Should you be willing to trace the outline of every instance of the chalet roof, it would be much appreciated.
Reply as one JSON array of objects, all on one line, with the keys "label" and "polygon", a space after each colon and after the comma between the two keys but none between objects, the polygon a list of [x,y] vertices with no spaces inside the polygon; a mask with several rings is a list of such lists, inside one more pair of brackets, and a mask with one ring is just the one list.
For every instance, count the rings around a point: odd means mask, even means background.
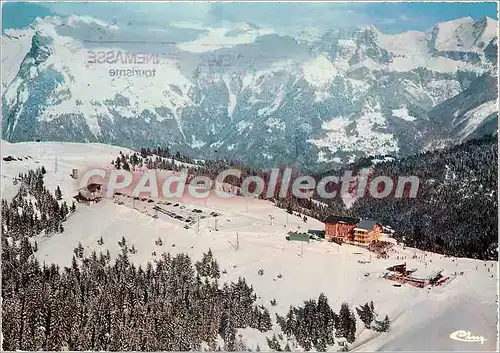
[{"label": "chalet roof", "polygon": [[368,230],[372,230],[374,229],[376,224],[380,224],[379,222],[371,220],[361,220],[356,224],[356,228],[364,229]]},{"label": "chalet roof", "polygon": [[92,184],[88,184],[88,185],[77,190],[80,197],[84,199],[91,200],[102,196],[101,193],[101,184],[93,183]]},{"label": "chalet roof", "polygon": [[419,269],[415,271],[409,276],[408,277],[412,279],[419,280],[423,280],[435,278],[443,272],[443,270],[422,269],[421,269]]},{"label": "chalet roof", "polygon": [[402,263],[404,264],[400,264],[389,267],[386,269],[387,271],[400,274],[405,273],[407,272],[406,267],[406,263]]},{"label": "chalet roof", "polygon": [[100,192],[102,188],[102,184],[96,183],[91,183],[79,189],[78,190],[78,191],[83,192],[87,192],[91,193]]},{"label": "chalet roof", "polygon": [[324,221],[324,223],[343,223],[352,224],[354,225],[360,221],[360,219],[359,218],[349,217],[340,216],[330,215]]},{"label": "chalet roof", "polygon": [[310,229],[308,231],[309,234],[319,234],[324,235],[325,231],[324,230]]},{"label": "chalet roof", "polygon": [[87,185],[87,189],[88,191],[93,192],[100,191],[101,189],[102,184],[96,183],[92,183]]},{"label": "chalet roof", "polygon": [[95,197],[89,194],[82,194],[80,191],[80,193],[74,196],[73,198],[77,200],[88,201],[92,201],[97,199],[100,197]]}]

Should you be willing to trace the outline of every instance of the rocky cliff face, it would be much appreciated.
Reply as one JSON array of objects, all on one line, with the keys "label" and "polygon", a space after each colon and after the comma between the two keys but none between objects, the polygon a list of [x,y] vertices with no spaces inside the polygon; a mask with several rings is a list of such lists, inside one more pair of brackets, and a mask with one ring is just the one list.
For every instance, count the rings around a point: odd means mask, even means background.
[{"label": "rocky cliff face", "polygon": [[[3,62],[5,92],[2,98],[3,138],[13,141],[33,140],[98,141],[130,147],[168,145],[183,152],[206,156],[225,155],[262,166],[292,163],[304,167],[319,167],[323,164],[343,163],[368,154],[409,154],[444,144],[459,142],[485,132],[496,131],[497,111],[496,55],[497,51],[496,24],[489,19],[475,21],[469,18],[436,25],[433,33],[407,32],[395,35],[383,34],[375,28],[353,31],[333,30],[313,40],[305,41],[255,26],[242,25],[214,30],[175,28],[168,29],[176,39],[175,45],[134,43],[113,40],[121,30],[81,20],[73,15],[70,19],[48,18],[35,22],[27,31],[11,31],[4,35],[7,57]],[[131,52],[153,53],[153,59],[141,55],[131,56]],[[89,35],[86,40],[74,34],[83,32]],[[216,33],[219,46],[214,46],[212,38]],[[101,51],[104,63],[98,63]],[[155,54],[161,55],[161,60],[155,61]]]}]

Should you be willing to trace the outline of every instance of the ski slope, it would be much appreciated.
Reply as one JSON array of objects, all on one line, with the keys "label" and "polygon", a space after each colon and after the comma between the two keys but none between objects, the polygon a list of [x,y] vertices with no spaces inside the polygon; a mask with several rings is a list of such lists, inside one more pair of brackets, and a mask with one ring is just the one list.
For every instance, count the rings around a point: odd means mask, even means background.
[{"label": "ski slope", "polygon": [[[112,257],[117,256],[120,250],[118,243],[124,236],[129,245],[137,249],[137,254],[130,254],[130,260],[143,265],[158,258],[164,252],[189,254],[195,262],[210,248],[219,263],[221,271],[221,282],[245,277],[258,294],[258,302],[270,309],[275,332],[281,332],[275,321],[275,313],[285,315],[290,305],[301,305],[304,300],[315,298],[322,292],[326,294],[333,309],[338,312],[342,302],[347,301],[351,305],[361,305],[373,299],[376,312],[383,316],[388,315],[392,322],[391,331],[380,334],[365,328],[358,319],[356,340],[349,348],[353,351],[441,350],[452,351],[494,351],[497,346],[497,263],[444,257],[439,255],[397,245],[388,259],[378,259],[366,250],[354,246],[315,241],[308,243],[285,241],[286,233],[291,230],[323,229],[322,222],[309,218],[306,224],[299,216],[288,214],[267,201],[236,197],[226,201],[211,195],[209,199],[158,200],[150,203],[125,197],[115,200],[106,200],[90,206],[77,205],[77,210],[64,224],[65,232],[48,237],[36,236],[38,248],[36,255],[41,262],[55,262],[63,266],[70,266],[74,248],[81,242],[88,256],[92,250],[102,251],[109,250]],[[17,190],[10,179],[19,173],[44,165],[47,171],[45,182],[51,190],[60,185],[65,198],[70,200],[79,184],[69,176],[72,168],[82,168],[96,164],[107,165],[121,152],[130,152],[124,148],[99,144],[57,143],[23,143],[13,144],[2,141],[2,156],[32,156],[29,160],[6,162],[2,161],[2,198],[12,197]],[[419,289],[408,286],[394,287],[393,282],[380,278],[385,268],[407,261],[408,267],[427,271],[443,269],[446,277],[458,272],[463,272],[444,286],[428,289]],[[252,329],[239,330],[249,347],[254,350],[257,344],[265,350],[267,346],[265,337],[271,337],[273,332],[261,333]],[[463,329],[488,339],[484,344],[451,340],[449,336],[452,332]],[[192,214],[197,223],[185,229],[186,223],[160,213],[153,219],[155,205],[184,216]],[[198,220],[194,208],[201,210],[206,218]],[[161,247],[154,243],[159,237],[163,240]],[[97,242],[101,236],[105,243],[101,247]],[[270,306],[271,299],[276,299],[278,305]],[[209,216],[211,212],[220,213],[218,217]],[[362,265],[358,260],[371,261]],[[264,275],[258,275],[259,269],[263,269]],[[57,173],[55,161],[57,155]]]}]

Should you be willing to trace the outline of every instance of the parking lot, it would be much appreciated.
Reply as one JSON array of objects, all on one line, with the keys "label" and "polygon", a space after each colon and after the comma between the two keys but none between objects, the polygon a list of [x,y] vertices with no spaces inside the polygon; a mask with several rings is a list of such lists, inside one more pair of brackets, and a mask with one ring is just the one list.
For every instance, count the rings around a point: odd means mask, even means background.
[{"label": "parking lot", "polygon": [[158,200],[156,201],[152,199],[135,197],[126,194],[116,193],[114,197],[114,204],[121,205],[133,208],[154,218],[161,219],[169,218],[179,222],[186,229],[191,229],[199,220],[221,216],[219,213],[208,210],[203,210],[199,208],[189,207],[179,202],[162,200]]}]

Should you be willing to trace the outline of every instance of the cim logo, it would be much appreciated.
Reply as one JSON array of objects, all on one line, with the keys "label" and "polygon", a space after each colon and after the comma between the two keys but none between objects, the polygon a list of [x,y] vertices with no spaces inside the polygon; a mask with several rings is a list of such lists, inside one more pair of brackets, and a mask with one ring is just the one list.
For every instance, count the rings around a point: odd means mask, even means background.
[{"label": "cim logo", "polygon": [[457,330],[449,335],[450,338],[457,341],[474,343],[477,342],[483,344],[487,339],[482,336],[480,336],[472,335],[470,331],[461,330]]}]

